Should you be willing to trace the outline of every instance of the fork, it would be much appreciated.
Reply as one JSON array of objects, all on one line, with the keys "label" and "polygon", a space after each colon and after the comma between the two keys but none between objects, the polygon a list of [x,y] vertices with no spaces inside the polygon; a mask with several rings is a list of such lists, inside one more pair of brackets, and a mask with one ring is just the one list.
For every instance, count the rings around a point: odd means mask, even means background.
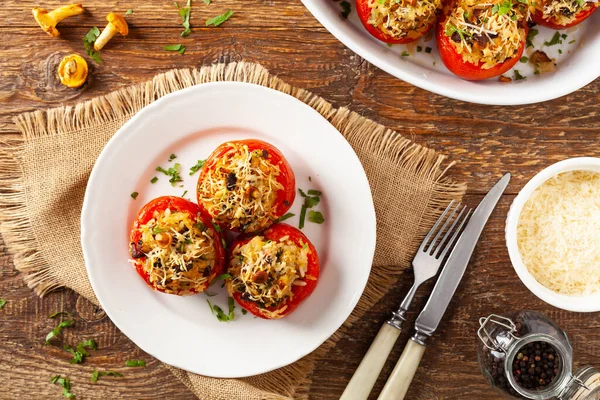
[{"label": "fork", "polygon": [[406,320],[406,313],[419,286],[436,275],[445,257],[453,247],[469,215],[466,205],[461,208],[460,203],[455,206],[453,200],[447,207],[424,239],[412,262],[414,273],[414,283],[398,309],[392,313],[392,317],[384,323],[339,400],[362,400],[367,399],[401,331],[402,322]]}]

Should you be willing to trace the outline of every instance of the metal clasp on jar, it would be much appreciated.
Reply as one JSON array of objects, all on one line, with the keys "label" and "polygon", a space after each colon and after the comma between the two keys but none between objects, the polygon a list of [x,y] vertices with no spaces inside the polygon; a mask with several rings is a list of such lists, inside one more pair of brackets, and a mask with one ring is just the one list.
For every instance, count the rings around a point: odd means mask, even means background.
[{"label": "metal clasp on jar", "polygon": [[[517,330],[517,326],[511,319],[494,314],[490,314],[487,318],[480,318],[480,327],[477,332],[478,336],[485,346],[490,350],[505,353],[512,342],[519,338],[514,334]],[[505,329],[493,332],[498,326]]]}]

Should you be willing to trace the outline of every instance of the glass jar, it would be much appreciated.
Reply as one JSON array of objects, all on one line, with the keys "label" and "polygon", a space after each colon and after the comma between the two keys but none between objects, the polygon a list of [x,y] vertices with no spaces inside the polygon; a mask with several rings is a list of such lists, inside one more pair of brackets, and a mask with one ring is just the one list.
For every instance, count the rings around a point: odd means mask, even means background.
[{"label": "glass jar", "polygon": [[600,372],[588,365],[572,374],[573,350],[566,333],[551,320],[544,315],[534,311],[521,311],[512,314],[509,318],[493,314],[480,320],[478,351],[478,359],[483,375],[493,388],[508,398],[542,400],[549,399],[572,400],[600,400]]}]

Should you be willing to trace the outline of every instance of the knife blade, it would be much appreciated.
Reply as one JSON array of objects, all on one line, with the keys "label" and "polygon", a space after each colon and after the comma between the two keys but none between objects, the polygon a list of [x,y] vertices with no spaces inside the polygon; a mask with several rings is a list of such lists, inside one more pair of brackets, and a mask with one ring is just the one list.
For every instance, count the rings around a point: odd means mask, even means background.
[{"label": "knife blade", "polygon": [[507,173],[495,185],[484,198],[473,213],[462,234],[452,251],[436,283],[428,301],[415,322],[415,329],[419,338],[423,335],[430,336],[437,328],[462,278],[481,234],[491,214],[509,183],[511,175]]}]

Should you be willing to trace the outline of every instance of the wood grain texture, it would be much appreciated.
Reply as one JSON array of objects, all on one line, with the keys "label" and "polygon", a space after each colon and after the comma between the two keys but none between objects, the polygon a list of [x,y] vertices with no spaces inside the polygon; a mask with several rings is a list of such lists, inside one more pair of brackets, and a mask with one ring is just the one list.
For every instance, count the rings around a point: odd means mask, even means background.
[{"label": "wood grain texture", "polygon": [[[570,96],[541,104],[515,107],[498,107],[467,104],[421,90],[392,77],[355,55],[328,33],[297,0],[215,0],[208,6],[195,0],[192,15],[193,34],[181,39],[180,19],[171,1],[106,0],[84,5],[89,12],[60,24],[61,38],[51,38],[35,25],[29,9],[36,4],[51,9],[63,2],[52,0],[42,4],[31,1],[5,0],[0,11],[0,141],[17,137],[11,118],[24,111],[71,104],[141,81],[166,70],[242,59],[260,63],[292,85],[304,87],[340,106],[347,106],[459,161],[451,176],[470,183],[466,202],[473,206],[504,172],[513,172],[513,180],[490,221],[460,287],[440,327],[428,347],[406,398],[411,399],[471,399],[494,398],[479,372],[474,349],[478,317],[525,308],[547,313],[570,333],[578,365],[599,363],[600,353],[600,313],[580,314],[560,311],[540,301],[522,285],[511,266],[504,243],[504,219],[515,193],[538,171],[558,160],[576,156],[600,156],[599,79]],[[61,399],[60,388],[48,382],[52,374],[67,374],[73,382],[73,392],[83,399],[191,399],[196,398],[151,357],[138,349],[103,314],[73,292],[62,290],[40,300],[24,285],[0,241],[0,297],[9,300],[0,315],[0,399]],[[407,268],[400,285],[381,300],[315,367],[311,399],[338,399],[383,322],[412,284],[412,272]],[[111,10],[123,12],[131,7],[131,34],[126,38],[115,37],[102,52],[103,64],[92,64],[91,81],[79,90],[66,89],[57,84],[53,73],[60,56],[70,52],[83,52],[81,39],[92,25],[104,26],[104,15]],[[70,365],[68,353],[43,343],[44,336],[56,323],[46,316],[59,309],[75,312],[77,323],[64,337],[71,344],[94,337],[101,347],[81,365]],[[408,323],[370,397],[376,399],[411,333]],[[203,21],[230,8],[236,12],[232,19],[218,28],[203,28]],[[95,384],[89,381],[93,368],[123,372],[124,378],[105,377]],[[413,321],[432,286],[431,282],[418,292],[408,321]],[[164,52],[163,45],[183,42],[187,48],[185,56]],[[147,368],[125,368],[124,361],[133,357],[148,360]]]}]

